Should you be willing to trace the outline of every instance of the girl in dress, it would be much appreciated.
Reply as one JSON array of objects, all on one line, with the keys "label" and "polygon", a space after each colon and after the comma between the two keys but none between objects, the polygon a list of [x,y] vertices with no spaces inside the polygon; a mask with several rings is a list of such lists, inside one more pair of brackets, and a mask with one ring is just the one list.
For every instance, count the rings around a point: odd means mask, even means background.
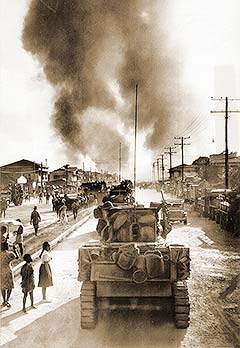
[{"label": "girl in dress", "polygon": [[52,259],[50,255],[50,245],[47,241],[43,243],[42,250],[40,256],[42,262],[40,267],[39,274],[39,278],[38,287],[41,287],[42,289],[43,302],[47,302],[46,295],[46,288],[53,285],[52,278],[52,274],[50,264],[51,259]]},{"label": "girl in dress", "polygon": [[24,295],[23,298],[23,312],[27,314],[26,307],[26,301],[28,293],[29,293],[30,298],[31,302],[31,308],[37,308],[34,306],[33,291],[35,287],[34,280],[34,271],[32,265],[31,266],[32,259],[30,254],[26,254],[22,257],[26,263],[22,266],[20,273],[22,277],[22,283],[21,281],[22,291]]}]

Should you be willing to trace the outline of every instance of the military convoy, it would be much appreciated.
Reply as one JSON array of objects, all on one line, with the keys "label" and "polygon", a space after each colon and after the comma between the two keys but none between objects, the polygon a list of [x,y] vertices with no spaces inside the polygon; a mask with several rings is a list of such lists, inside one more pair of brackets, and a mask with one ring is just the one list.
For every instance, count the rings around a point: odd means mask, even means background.
[{"label": "military convoy", "polygon": [[162,305],[167,303],[172,310],[173,317],[177,328],[187,328],[189,324],[189,314],[190,308],[188,290],[186,281],[190,273],[190,265],[189,248],[182,245],[168,245],[163,238],[166,234],[166,221],[161,223],[160,213],[165,217],[164,204],[151,203],[149,208],[136,205],[115,205],[107,200],[104,204],[95,209],[94,215],[98,220],[97,231],[99,239],[84,243],[79,249],[79,279],[82,283],[80,298],[81,310],[81,328],[86,329],[94,329],[97,323],[99,309],[114,309],[124,308],[133,309],[138,308],[159,310]]},{"label": "military convoy", "polygon": [[170,222],[183,222],[186,226],[187,222],[187,213],[184,208],[184,200],[178,199],[179,200],[174,199],[176,200],[168,200],[167,202],[168,214],[168,218]]},{"label": "military convoy", "polygon": [[199,197],[197,201],[196,209],[200,214],[200,216],[207,217],[212,220],[219,224],[221,228],[233,233],[233,235],[238,236],[240,235],[240,194],[238,191],[227,189],[214,189],[207,192],[205,196]]}]

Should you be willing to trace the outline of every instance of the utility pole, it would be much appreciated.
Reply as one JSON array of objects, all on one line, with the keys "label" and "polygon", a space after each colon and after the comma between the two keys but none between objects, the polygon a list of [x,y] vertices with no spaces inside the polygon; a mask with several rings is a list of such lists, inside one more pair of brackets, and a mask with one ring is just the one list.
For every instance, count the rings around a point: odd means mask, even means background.
[{"label": "utility pole", "polygon": [[227,190],[229,186],[229,170],[228,159],[229,155],[228,146],[228,97],[226,97],[225,102],[225,186]]},{"label": "utility pole", "polygon": [[[35,186],[36,185],[34,189],[36,189],[38,181],[38,175],[36,174],[35,161],[33,163],[33,182],[35,182]],[[32,189],[33,191],[33,186]]]},{"label": "utility pole", "polygon": [[155,185],[155,163],[157,162],[153,162],[152,167],[152,172],[153,182]]},{"label": "utility pole", "polygon": [[122,151],[121,146],[121,141],[119,144],[119,184],[121,181],[121,162],[122,158],[121,151]]},{"label": "utility pole", "polygon": [[66,164],[65,167],[65,175],[66,181],[66,185],[68,185],[68,172],[69,164]]},{"label": "utility pole", "polygon": [[134,186],[134,192],[136,192],[136,156],[137,138],[137,125],[138,117],[137,119],[138,107],[138,86],[136,83],[135,98],[135,114],[134,121],[135,119],[134,126],[134,183],[133,188]]},{"label": "utility pole", "polygon": [[[153,171],[154,180],[155,185],[159,180],[159,173],[158,162],[157,160],[153,162],[153,170],[154,172]],[[157,172],[156,174],[156,170],[157,168]]]},{"label": "utility pole", "polygon": [[161,159],[161,171],[162,181],[164,181],[164,161],[163,156],[165,155],[160,155],[160,157],[156,159],[157,166],[158,182],[159,184],[160,180],[160,163],[159,163]]},{"label": "utility pole", "polygon": [[41,188],[43,188],[43,165],[41,161],[40,168],[40,178]]},{"label": "utility pole", "polygon": [[175,152],[176,154],[176,151],[171,151],[176,148],[176,146],[174,147],[169,147],[165,149],[169,150],[165,152],[165,154],[169,154],[169,158],[170,164],[169,162],[170,166],[169,173],[169,177],[171,180],[172,171],[171,173],[172,169],[172,156]]},{"label": "utility pole", "polygon": [[159,160],[161,157],[161,166],[162,178],[162,182],[163,182],[165,178],[164,177],[164,170],[165,172],[164,163],[164,156],[165,155],[161,154]]},{"label": "utility pole", "polygon": [[[225,104],[225,110],[212,110],[209,112],[214,113],[224,113],[225,115],[225,188],[228,189],[229,187],[229,158],[228,139],[228,122],[229,116],[228,118],[228,113],[239,113],[240,111],[240,110],[228,110],[228,104],[229,100],[232,101],[239,101],[240,99],[230,99],[227,97],[225,97]],[[224,99],[224,98],[215,98],[211,97],[211,100],[216,101],[223,101]]]},{"label": "utility pole", "polygon": [[182,176],[181,174],[182,178],[182,183],[184,180],[184,146],[188,145],[192,145],[189,143],[184,143],[184,139],[185,140],[190,138],[190,136],[186,137],[174,137],[174,139],[182,140],[181,141],[180,145],[179,143],[175,143],[174,145],[179,145],[181,146],[181,150],[182,164],[182,170],[181,172]]},{"label": "utility pole", "polygon": [[156,159],[157,167],[157,180],[159,184],[160,178],[160,167],[159,162],[160,158],[158,158]]}]

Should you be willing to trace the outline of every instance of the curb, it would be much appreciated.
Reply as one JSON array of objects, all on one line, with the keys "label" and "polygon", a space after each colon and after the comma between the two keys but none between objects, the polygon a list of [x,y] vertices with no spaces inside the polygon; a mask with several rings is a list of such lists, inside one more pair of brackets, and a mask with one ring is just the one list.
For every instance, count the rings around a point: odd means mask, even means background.
[{"label": "curb", "polygon": [[[51,248],[53,248],[75,230],[81,226],[89,220],[92,215],[92,211],[91,211],[77,223],[70,227],[56,238],[52,241],[50,242]],[[17,276],[19,274],[22,267],[25,263],[25,261],[23,261],[21,262],[13,268],[14,277],[15,276]],[[35,261],[39,256],[41,252],[41,249],[31,255],[33,261]]]},{"label": "curb", "polygon": [[[41,231],[45,229],[46,228],[50,227],[59,221],[59,219],[57,218],[55,219],[53,219],[52,222],[50,222],[44,226],[43,227],[39,227],[38,231],[40,232]],[[32,230],[28,232],[25,232],[25,236],[27,237],[31,235],[34,235],[34,231],[33,226],[29,224],[26,228],[25,226],[25,231],[28,230]]]}]

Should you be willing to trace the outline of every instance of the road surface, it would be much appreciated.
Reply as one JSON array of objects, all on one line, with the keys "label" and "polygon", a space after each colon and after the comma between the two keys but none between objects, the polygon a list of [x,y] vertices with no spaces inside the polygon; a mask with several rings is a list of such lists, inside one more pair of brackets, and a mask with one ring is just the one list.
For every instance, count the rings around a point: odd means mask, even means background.
[{"label": "road surface", "polygon": [[[2,347],[33,348],[115,348],[119,347],[140,348],[144,347],[177,348],[183,347],[192,348],[227,348],[240,347],[239,328],[239,308],[238,304],[239,288],[234,291],[224,301],[219,298],[220,293],[229,285],[233,275],[237,274],[240,269],[239,241],[233,240],[226,234],[219,230],[215,223],[203,218],[199,218],[196,213],[191,213],[188,226],[176,224],[167,238],[168,243],[181,243],[190,247],[191,255],[191,277],[188,283],[190,292],[191,310],[191,324],[187,330],[176,330],[170,314],[160,316],[157,312],[125,311],[106,312],[100,313],[99,324],[95,330],[80,330],[80,312],[79,302],[80,284],[77,280],[77,251],[80,244],[84,241],[95,238],[94,230],[96,225],[96,219],[91,219],[52,251],[52,267],[54,282],[54,286],[50,288],[47,295],[51,299],[51,303],[42,303],[40,289],[36,288],[34,292],[37,309],[28,310],[28,314],[23,314],[21,310],[22,295],[19,285],[20,280],[17,279],[11,302],[12,309],[2,309],[1,332],[1,343]],[[160,194],[152,191],[139,191],[138,202],[156,201],[160,198]],[[34,265],[36,279],[38,274],[39,262]]]}]

